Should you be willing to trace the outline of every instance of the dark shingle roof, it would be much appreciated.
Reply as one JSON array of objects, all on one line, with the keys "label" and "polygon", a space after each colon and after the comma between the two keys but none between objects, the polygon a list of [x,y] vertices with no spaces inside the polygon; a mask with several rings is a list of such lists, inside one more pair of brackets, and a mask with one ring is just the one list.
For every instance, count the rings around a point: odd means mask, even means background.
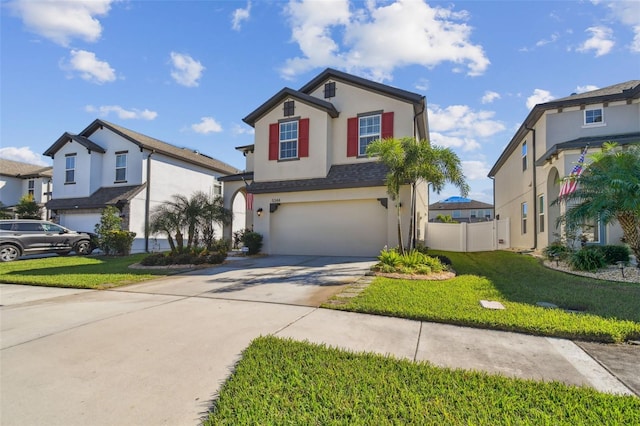
[{"label": "dark shingle roof", "polygon": [[320,178],[262,182],[253,182],[248,187],[248,192],[256,194],[263,193],[290,192],[364,187],[385,186],[385,178],[388,171],[387,167],[383,164],[378,162],[361,162],[361,163],[338,165],[333,165],[330,170],[326,178]]},{"label": "dark shingle roof", "polygon": [[579,94],[576,94],[545,103],[537,104],[530,112],[494,165],[487,176],[494,177],[500,167],[504,164],[511,154],[519,145],[529,131],[528,128],[532,128],[544,113],[547,110],[608,102],[636,99],[640,97],[640,80],[631,80],[626,82],[613,85],[600,89]]},{"label": "dark shingle roof", "polygon": [[84,209],[88,209],[103,208],[109,205],[115,205],[120,201],[129,201],[141,191],[147,184],[137,185],[110,187],[102,187],[88,197],[66,198],[53,199],[46,203],[46,207],[53,210]]},{"label": "dark shingle roof", "polygon": [[43,166],[30,164],[7,159],[0,158],[0,175],[23,178],[38,177],[52,177],[52,166]]},{"label": "dark shingle roof", "polygon": [[[224,174],[236,174],[239,170],[228,164],[209,156],[187,148],[180,148],[162,141],[103,120],[97,119],[92,123],[78,135],[66,133],[55,142],[50,148],[45,151],[44,155],[52,156],[70,139],[80,143],[88,149],[100,152],[105,152],[103,148],[92,142],[88,138],[97,130],[104,127],[110,130],[135,144],[141,148],[157,152],[186,162],[192,164],[215,170]],[[88,144],[92,144],[91,148]]]},{"label": "dark shingle roof", "polygon": [[254,172],[244,172],[237,174],[225,176],[217,179],[222,182],[238,181],[242,181],[253,180],[254,176]]},{"label": "dark shingle roof", "polygon": [[285,87],[256,109],[244,118],[243,121],[253,127],[258,119],[271,110],[286,98],[294,98],[304,103],[324,111],[328,113],[332,118],[338,117],[339,114],[335,107],[331,103],[309,95],[308,94]]},{"label": "dark shingle roof", "polygon": [[606,142],[615,142],[619,145],[625,145],[633,143],[640,143],[640,132],[615,135],[610,135],[591,137],[584,137],[561,143],[554,145],[543,155],[536,161],[536,166],[541,166],[553,156],[558,154],[559,152],[570,149],[582,149],[587,145],[591,148],[601,147]]},{"label": "dark shingle roof", "polygon": [[451,202],[444,200],[429,205],[429,210],[458,210],[481,209],[492,209],[495,207],[493,205],[479,201],[474,200],[470,200],[462,202]]}]

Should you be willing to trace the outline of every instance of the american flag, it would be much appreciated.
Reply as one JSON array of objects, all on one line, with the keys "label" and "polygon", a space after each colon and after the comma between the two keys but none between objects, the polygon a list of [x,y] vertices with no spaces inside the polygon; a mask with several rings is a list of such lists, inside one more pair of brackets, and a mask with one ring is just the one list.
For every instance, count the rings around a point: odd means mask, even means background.
[{"label": "american flag", "polygon": [[248,193],[247,191],[246,196],[246,209],[250,211],[253,210],[253,198],[254,198],[252,193]]},{"label": "american flag", "polygon": [[587,152],[588,146],[585,146],[579,159],[577,163],[572,170],[569,176],[564,179],[559,194],[559,198],[563,198],[572,193],[576,190],[578,182],[578,177],[581,175],[585,156]]}]

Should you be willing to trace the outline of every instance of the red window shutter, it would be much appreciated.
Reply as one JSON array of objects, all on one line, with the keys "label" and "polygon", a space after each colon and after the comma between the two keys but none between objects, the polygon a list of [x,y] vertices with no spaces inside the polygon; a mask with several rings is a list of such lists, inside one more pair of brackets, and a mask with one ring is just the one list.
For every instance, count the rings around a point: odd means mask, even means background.
[{"label": "red window shutter", "polygon": [[381,138],[384,139],[389,138],[393,138],[394,113],[395,112],[386,112],[382,114],[381,133]]},{"label": "red window shutter", "polygon": [[309,156],[309,118],[299,119],[298,148],[298,154],[300,158]]},{"label": "red window shutter", "polygon": [[269,160],[278,160],[279,156],[279,123],[273,123],[269,125]]},{"label": "red window shutter", "polygon": [[348,118],[347,141],[347,157],[358,157],[358,117]]}]

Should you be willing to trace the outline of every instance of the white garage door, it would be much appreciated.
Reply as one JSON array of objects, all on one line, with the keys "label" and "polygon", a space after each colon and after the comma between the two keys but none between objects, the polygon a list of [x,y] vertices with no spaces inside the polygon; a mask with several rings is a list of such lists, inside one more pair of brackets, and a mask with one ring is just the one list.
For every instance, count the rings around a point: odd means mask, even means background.
[{"label": "white garage door", "polygon": [[87,232],[95,232],[95,225],[101,222],[100,221],[101,217],[99,213],[73,214],[64,213],[60,214],[59,221],[60,225],[64,226],[73,230]]},{"label": "white garage door", "polygon": [[387,210],[376,200],[352,200],[348,201],[281,204],[275,212],[270,214],[270,253],[275,254],[362,256],[377,256],[382,248],[387,244]]}]

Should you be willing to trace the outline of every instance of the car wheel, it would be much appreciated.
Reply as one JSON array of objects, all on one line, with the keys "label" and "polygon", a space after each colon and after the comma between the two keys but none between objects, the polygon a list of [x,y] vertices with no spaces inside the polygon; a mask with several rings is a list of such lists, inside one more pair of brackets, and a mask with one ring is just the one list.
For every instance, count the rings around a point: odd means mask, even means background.
[{"label": "car wheel", "polygon": [[92,250],[90,242],[86,240],[84,240],[78,242],[75,247],[75,252],[79,255],[87,255],[91,254]]},{"label": "car wheel", "polygon": [[20,250],[15,246],[8,244],[0,246],[0,261],[4,262],[8,262],[16,260],[20,257]]}]

